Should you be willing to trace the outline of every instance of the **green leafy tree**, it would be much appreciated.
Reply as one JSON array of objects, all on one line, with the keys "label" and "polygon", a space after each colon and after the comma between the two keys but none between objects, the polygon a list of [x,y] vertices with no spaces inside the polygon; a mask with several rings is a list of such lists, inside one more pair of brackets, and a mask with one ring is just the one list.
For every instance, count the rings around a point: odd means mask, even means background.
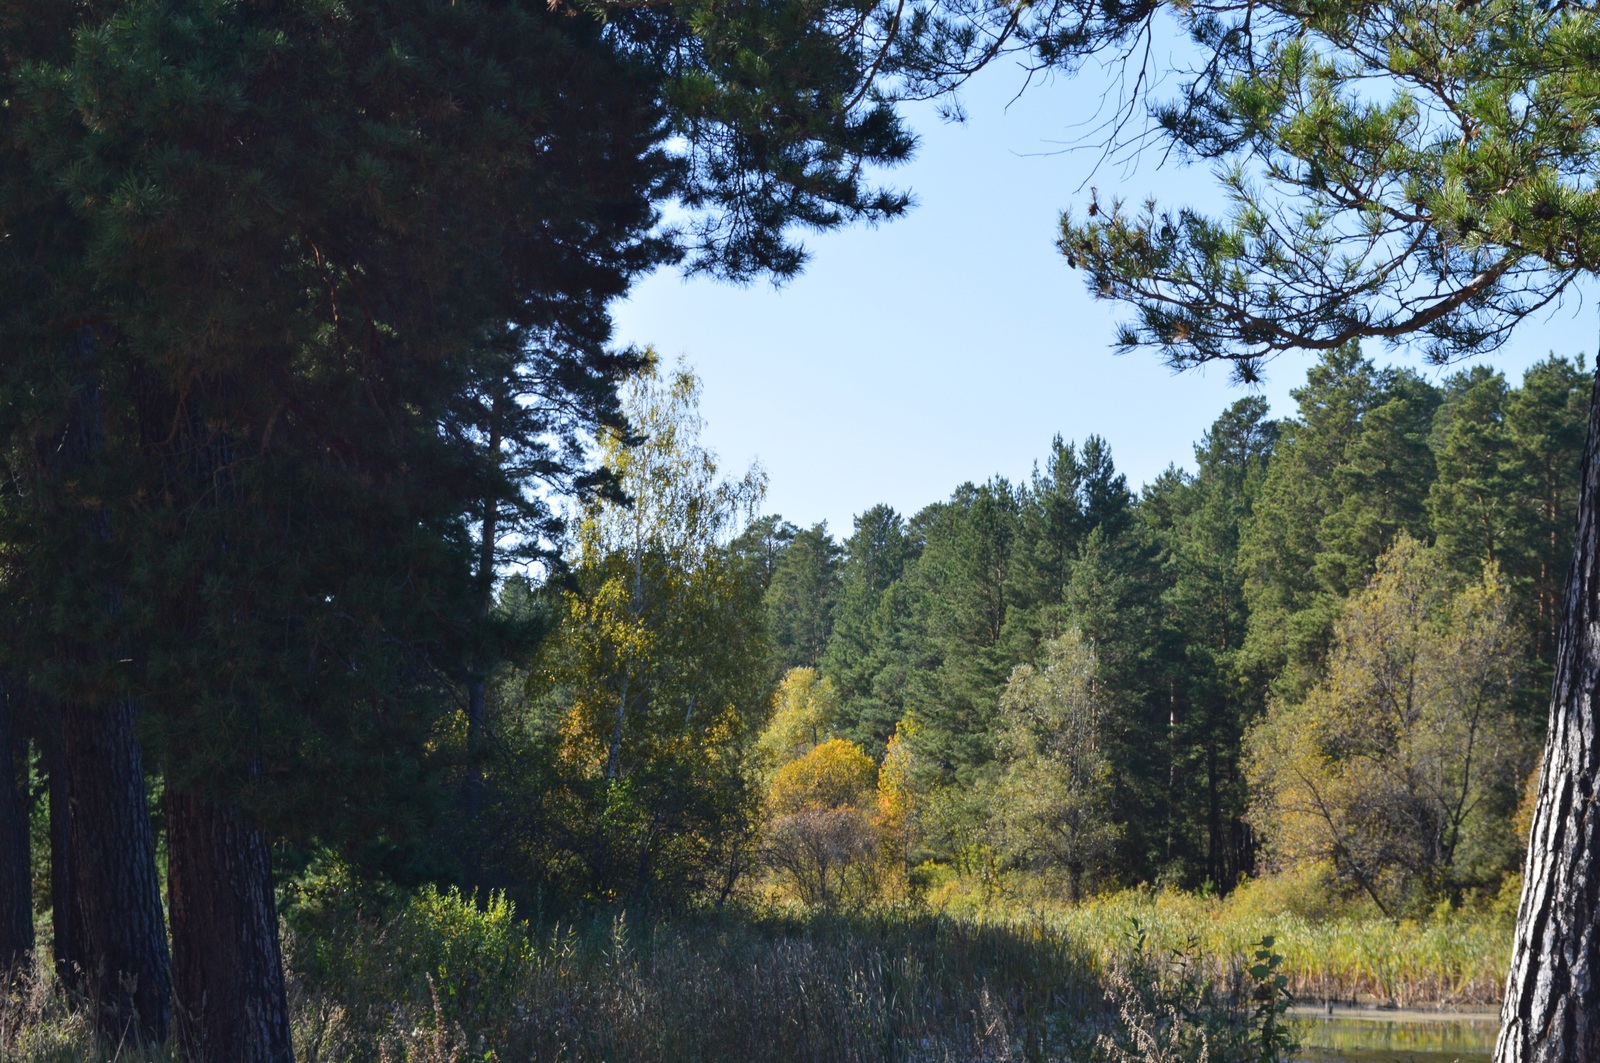
[{"label": "green leafy tree", "polygon": [[839,718],[839,704],[832,682],[814,669],[801,667],[787,672],[773,696],[771,716],[756,741],[753,754],[758,773],[766,777],[784,765],[799,758],[832,737]]},{"label": "green leafy tree", "polygon": [[728,543],[754,515],[764,489],[764,478],[754,469],[735,482],[720,479],[714,457],[699,444],[698,381],[682,367],[665,376],[649,371],[628,384],[623,401],[638,442],[614,432],[603,441],[603,462],[615,475],[623,500],[596,500],[584,513],[572,562],[573,588],[562,595],[561,626],[542,652],[529,686],[543,713],[558,715],[557,791],[541,794],[582,868],[580,885],[590,898],[678,902],[707,887],[746,831],[751,802],[743,777],[744,750],[765,709],[767,693],[759,589]]},{"label": "green leafy tree", "polygon": [[1020,665],[1014,669],[1000,700],[998,721],[1001,774],[991,802],[991,821],[1001,855],[1014,866],[1063,875],[1074,901],[1101,876],[1114,849],[1117,830],[1110,817],[1110,765],[1099,750],[1100,725],[1094,651],[1079,632],[1072,631],[1048,642],[1040,665]]},{"label": "green leafy tree", "polygon": [[1493,884],[1515,858],[1504,829],[1533,756],[1516,711],[1519,637],[1505,586],[1492,566],[1474,583],[1458,588],[1440,552],[1406,537],[1385,554],[1369,587],[1351,597],[1339,621],[1326,674],[1298,704],[1274,703],[1269,715],[1251,734],[1250,772],[1258,801],[1252,814],[1275,859],[1286,864],[1325,862],[1389,913],[1426,908],[1437,897]]}]

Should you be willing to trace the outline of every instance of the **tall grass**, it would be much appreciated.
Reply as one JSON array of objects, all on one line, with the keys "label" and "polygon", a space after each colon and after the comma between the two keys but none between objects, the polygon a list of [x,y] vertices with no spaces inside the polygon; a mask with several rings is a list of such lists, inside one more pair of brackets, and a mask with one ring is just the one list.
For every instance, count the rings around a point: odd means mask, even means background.
[{"label": "tall grass", "polygon": [[970,917],[1006,925],[1034,921],[1074,941],[1100,964],[1123,948],[1132,926],[1146,934],[1152,948],[1169,951],[1193,946],[1216,962],[1243,954],[1251,943],[1271,934],[1291,992],[1303,1002],[1339,1001],[1402,1007],[1440,1008],[1497,1007],[1510,957],[1512,922],[1503,912],[1444,913],[1426,921],[1393,921],[1372,915],[1337,915],[1321,919],[1262,906],[1247,894],[1223,900],[1174,891],[1136,890],[1110,895],[1076,907],[991,907],[971,912]]},{"label": "tall grass", "polygon": [[[1015,1060],[1107,1063],[1157,1057],[1177,1063],[1276,1058],[1282,1028],[1262,1007],[1281,1000],[1275,978],[1301,999],[1366,999],[1408,1006],[1490,1004],[1497,998],[1510,929],[1501,918],[1442,916],[1424,925],[1285,912],[1246,894],[1224,901],[1171,892],[1129,891],[1078,906],[992,906],[956,914],[919,906],[859,915],[762,911],[641,922],[623,915],[533,928],[500,899],[484,905],[430,890],[365,910],[341,887],[296,910],[285,931],[297,1058],[306,1063],[454,1063],[514,1059],[555,1063],[923,1063]],[[91,1031],[45,974],[0,993],[0,1059],[31,1063],[94,1059],[154,1063],[169,1059],[92,1050]],[[1248,972],[1266,955],[1255,943],[1270,934],[1277,954],[1267,983]]]},{"label": "tall grass", "polygon": [[40,964],[0,974],[0,1061],[20,1063],[179,1063],[176,1051],[170,1048],[142,1049],[121,1045],[97,1045],[94,1031],[85,1011],[71,1006],[67,996],[47,964]]},{"label": "tall grass", "polygon": [[[354,935],[304,966],[294,989],[300,1057],[308,1063],[341,1059],[430,1058],[417,1031],[444,1029],[453,1058],[698,1062],[719,1060],[764,1063],[1081,1058],[1094,1033],[1085,1019],[1103,998],[1093,965],[1067,936],[1046,926],[999,926],[911,912],[864,916],[713,918],[639,926],[620,916],[610,922],[557,926],[520,941],[500,933],[498,917],[436,899],[423,902],[444,938],[498,940],[487,948],[458,948],[455,961],[419,944],[418,927],[404,915],[371,935]],[[477,973],[469,987],[461,979],[467,969]]]}]

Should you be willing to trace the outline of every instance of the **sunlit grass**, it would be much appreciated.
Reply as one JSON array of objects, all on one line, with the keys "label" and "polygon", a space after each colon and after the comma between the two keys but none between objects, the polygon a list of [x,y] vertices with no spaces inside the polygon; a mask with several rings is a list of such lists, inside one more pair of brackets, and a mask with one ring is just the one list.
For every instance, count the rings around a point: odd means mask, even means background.
[{"label": "sunlit grass", "polygon": [[1510,955],[1512,923],[1506,911],[1442,912],[1426,920],[1390,920],[1375,914],[1338,914],[1317,918],[1277,909],[1244,891],[1226,900],[1177,891],[1132,890],[1105,896],[1078,906],[997,902],[964,907],[968,918],[1007,925],[1037,924],[1065,934],[1100,963],[1126,946],[1131,934],[1142,932],[1154,950],[1192,950],[1216,963],[1244,954],[1252,943],[1270,935],[1284,960],[1282,969],[1296,998],[1309,1001],[1346,1001],[1401,1007],[1446,1008],[1491,1007],[1499,1004]]}]

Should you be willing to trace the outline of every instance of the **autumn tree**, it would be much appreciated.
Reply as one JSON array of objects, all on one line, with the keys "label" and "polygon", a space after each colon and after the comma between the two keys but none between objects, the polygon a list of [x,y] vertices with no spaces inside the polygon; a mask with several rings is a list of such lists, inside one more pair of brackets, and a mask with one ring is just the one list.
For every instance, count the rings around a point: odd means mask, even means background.
[{"label": "autumn tree", "polygon": [[877,894],[882,874],[883,838],[877,821],[877,764],[857,746],[845,739],[829,739],[777,770],[767,793],[768,822],[763,850],[768,865],[802,903],[823,906],[865,903]]},{"label": "autumn tree", "polygon": [[699,442],[698,380],[681,367],[664,373],[652,367],[625,387],[624,405],[637,440],[615,431],[604,438],[602,460],[615,476],[620,494],[588,505],[579,524],[569,588],[561,592],[559,626],[529,678],[533,712],[555,715],[557,792],[545,796],[570,848],[583,863],[583,882],[595,898],[680,899],[705,883],[751,813],[744,777],[744,753],[768,696],[759,587],[728,544],[754,515],[765,487],[757,468],[732,481],[721,478],[714,456]]},{"label": "autumn tree", "polygon": [[1250,735],[1250,773],[1256,797],[1252,815],[1274,859],[1288,865],[1324,862],[1390,914],[1493,882],[1517,855],[1500,841],[1533,755],[1517,710],[1520,637],[1503,580],[1491,565],[1476,582],[1457,587],[1440,551],[1405,537],[1383,556],[1371,584],[1350,597],[1339,618],[1325,676],[1296,704],[1277,702]]},{"label": "autumn tree", "polygon": [[832,682],[812,668],[797,667],[787,671],[773,695],[771,714],[755,743],[752,756],[757,772],[767,777],[786,764],[798,759],[833,736],[840,722],[838,698]]}]

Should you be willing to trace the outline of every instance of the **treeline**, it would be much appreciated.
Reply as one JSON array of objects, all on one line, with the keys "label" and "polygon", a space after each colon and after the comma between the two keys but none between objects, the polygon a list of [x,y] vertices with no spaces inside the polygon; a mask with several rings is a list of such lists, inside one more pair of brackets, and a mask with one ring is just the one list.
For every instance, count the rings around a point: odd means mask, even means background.
[{"label": "treeline", "polygon": [[[879,758],[898,725],[915,751],[923,827],[920,858],[993,872],[1006,862],[992,804],[1007,794],[1004,694],[1018,666],[1048,664],[1053,639],[1077,631],[1093,650],[1097,746],[1106,763],[1106,822],[1116,839],[1091,876],[1101,884],[1151,882],[1225,889],[1286,848],[1267,846],[1272,823],[1259,797],[1252,815],[1248,734],[1273,706],[1302,704],[1325,677],[1339,622],[1387,552],[1404,539],[1429,544],[1446,581],[1477,582],[1488,565],[1497,571],[1515,644],[1502,693],[1515,721],[1516,771],[1496,783],[1518,788],[1530,768],[1528,739],[1543,717],[1571,532],[1590,381],[1581,364],[1553,357],[1529,369],[1519,387],[1481,365],[1434,385],[1411,371],[1379,368],[1350,347],[1326,355],[1294,393],[1297,415],[1276,423],[1259,397],[1242,398],[1223,413],[1195,447],[1193,473],[1171,468],[1135,495],[1100,437],[1077,446],[1058,439],[1028,481],[969,483],[908,518],[883,505],[862,513],[842,543],[824,525],[802,530],[768,517],[748,532],[746,549],[774,558],[764,595],[774,677],[796,666],[816,667],[838,692],[837,732]],[[1452,891],[1488,887],[1516,862],[1515,845],[1500,845],[1496,862],[1434,885]],[[1321,851],[1348,869],[1349,836]],[[1471,799],[1508,817],[1507,801]]]},{"label": "treeline", "polygon": [[1295,392],[1297,415],[1274,422],[1262,398],[1243,397],[1222,413],[1194,449],[1194,472],[1172,467],[1135,494],[1101,438],[1055,442],[1027,482],[969,483],[910,517],[878,505],[859,515],[848,538],[760,515],[761,474],[726,481],[698,442],[697,383],[685,370],[635,380],[623,404],[645,442],[607,441],[603,457],[630,502],[598,499],[584,511],[566,566],[538,585],[518,578],[504,586],[500,608],[549,630],[536,652],[494,680],[479,881],[550,911],[595,903],[680,904],[764,891],[819,904],[907,895],[958,878],[986,889],[1047,888],[1068,897],[1137,882],[1223,890],[1273,868],[1306,868],[1394,913],[1496,893],[1520,857],[1515,827],[1548,686],[1590,382],[1582,364],[1551,356],[1514,385],[1482,366],[1433,384],[1411,371],[1380,368],[1348,347],[1326,354]]}]

